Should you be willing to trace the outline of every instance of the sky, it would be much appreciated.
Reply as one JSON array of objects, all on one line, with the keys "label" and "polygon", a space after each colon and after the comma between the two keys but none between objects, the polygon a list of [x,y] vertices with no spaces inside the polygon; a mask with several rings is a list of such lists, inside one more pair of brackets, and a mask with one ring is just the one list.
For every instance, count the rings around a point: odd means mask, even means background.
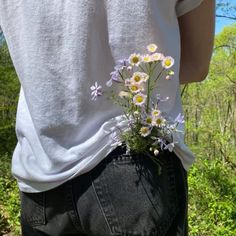
[{"label": "sky", "polygon": [[[216,26],[215,33],[217,34],[222,31],[222,29],[225,27],[223,26],[229,25],[233,23],[236,23],[236,21],[234,20],[230,20],[226,18],[217,18],[216,21]],[[236,6],[236,0],[230,0],[230,2],[231,4]]]},{"label": "sky", "polygon": [[216,25],[215,34],[217,34],[221,32],[224,27],[233,23],[236,23],[236,22],[235,20],[231,20],[222,18],[218,19],[220,18],[216,19]]}]

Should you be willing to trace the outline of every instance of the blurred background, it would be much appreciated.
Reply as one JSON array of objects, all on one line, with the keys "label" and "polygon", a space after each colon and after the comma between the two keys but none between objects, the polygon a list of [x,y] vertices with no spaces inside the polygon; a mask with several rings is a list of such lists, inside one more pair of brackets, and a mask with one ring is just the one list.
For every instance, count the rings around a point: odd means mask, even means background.
[{"label": "blurred background", "polygon": [[[200,83],[195,83],[182,87],[182,99],[185,113],[186,125],[186,142],[191,148],[196,155],[197,160],[189,172],[189,216],[190,236],[231,236],[236,235],[236,180],[235,176],[236,172],[236,80],[236,0],[217,0],[216,23],[216,33],[213,57],[211,63],[210,71],[207,79]],[[18,96],[20,86],[8,50],[3,34],[0,27],[0,235],[11,235],[16,236],[20,235],[19,212],[19,198],[17,184],[11,174],[10,166],[12,153],[16,144],[15,127],[15,119]]]}]

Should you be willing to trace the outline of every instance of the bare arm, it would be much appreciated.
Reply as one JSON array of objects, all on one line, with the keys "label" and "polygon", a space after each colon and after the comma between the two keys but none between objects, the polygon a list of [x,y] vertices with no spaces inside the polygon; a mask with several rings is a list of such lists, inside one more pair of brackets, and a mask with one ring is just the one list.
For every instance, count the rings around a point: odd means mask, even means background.
[{"label": "bare arm", "polygon": [[215,20],[215,0],[204,0],[200,6],[188,13],[178,18],[179,22],[181,42],[181,51],[180,74],[180,84],[195,82],[199,82],[205,79],[208,73],[213,47],[214,40]]}]

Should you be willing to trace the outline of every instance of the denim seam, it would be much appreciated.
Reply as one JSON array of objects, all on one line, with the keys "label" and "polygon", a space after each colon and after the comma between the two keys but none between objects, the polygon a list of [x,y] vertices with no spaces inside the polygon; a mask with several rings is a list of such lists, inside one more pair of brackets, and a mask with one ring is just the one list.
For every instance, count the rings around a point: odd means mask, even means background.
[{"label": "denim seam", "polygon": [[[106,185],[104,183],[107,181],[102,181],[102,179],[105,177],[101,175],[101,179],[100,181],[97,181],[97,186],[96,184],[97,188],[99,184],[102,195],[101,193],[99,200],[101,204],[102,206],[103,204],[103,210],[109,224],[110,224],[111,230],[112,233],[116,233],[115,230],[115,229],[119,229],[120,231],[120,225],[117,218],[114,213],[115,213],[115,210],[109,195],[108,192]],[[103,187],[104,192],[102,192],[101,188],[101,184]],[[98,188],[97,191],[99,191]],[[98,195],[98,192],[97,193]]]},{"label": "denim seam", "polygon": [[66,192],[66,197],[68,209],[68,214],[70,217],[75,228],[80,232],[80,231],[84,229],[82,229],[81,220],[80,222],[79,216],[76,210],[76,207],[74,201],[72,188],[72,184],[69,183],[69,181],[66,187],[67,191]]},{"label": "denim seam", "polygon": [[[146,194],[146,195],[151,203],[157,215],[159,215],[159,214],[152,200],[147,192],[147,191],[143,184],[143,181],[141,181],[141,183]],[[155,233],[158,233],[158,235],[161,234],[161,229],[159,227],[155,230],[157,231],[153,231],[153,235]]]},{"label": "denim seam", "polygon": [[105,213],[102,206],[96,191],[92,178],[91,174],[90,176],[91,182],[92,183],[92,187],[93,189],[98,203],[101,211],[103,215],[109,229],[112,234],[112,230],[110,226]]}]

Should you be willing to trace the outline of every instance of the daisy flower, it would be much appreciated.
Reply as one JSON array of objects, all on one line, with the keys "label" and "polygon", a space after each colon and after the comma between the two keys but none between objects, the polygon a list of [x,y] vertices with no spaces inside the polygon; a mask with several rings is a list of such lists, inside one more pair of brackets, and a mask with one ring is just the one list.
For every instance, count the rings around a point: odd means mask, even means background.
[{"label": "daisy flower", "polygon": [[135,72],[131,78],[130,81],[131,79],[131,83],[134,83],[141,84],[141,83],[146,81],[149,77],[146,73],[139,72]]},{"label": "daisy flower", "polygon": [[165,123],[165,119],[163,117],[159,116],[154,118],[152,123],[154,127],[155,126],[160,126],[164,124]]},{"label": "daisy flower", "polygon": [[169,57],[165,57],[162,61],[162,64],[163,68],[167,69],[171,68],[174,64],[174,59],[172,57],[168,56]]},{"label": "daisy flower", "polygon": [[156,44],[150,44],[147,46],[147,50],[152,53],[154,53],[157,49],[158,48]]},{"label": "daisy flower", "polygon": [[149,75],[143,72],[141,72],[143,78],[143,82],[145,82],[149,79]]},{"label": "daisy flower", "polygon": [[146,63],[147,63],[152,61],[152,57],[148,54],[142,56],[142,61]]},{"label": "daisy flower", "polygon": [[153,109],[151,114],[152,114],[153,117],[156,117],[160,115],[161,113],[161,111],[157,109]]},{"label": "daisy flower", "polygon": [[146,137],[151,133],[151,131],[149,127],[144,126],[142,127],[141,128],[139,132],[141,136]]},{"label": "daisy flower", "polygon": [[145,89],[143,87],[141,84],[135,83],[131,83],[129,86],[130,91],[133,93],[137,93]]},{"label": "daisy flower", "polygon": [[140,55],[141,54],[132,53],[134,54],[131,54],[128,60],[130,64],[134,66],[134,65],[138,66],[140,63],[142,59]]},{"label": "daisy flower", "polygon": [[145,123],[149,125],[151,125],[153,121],[153,120],[151,116],[147,116],[145,120]]},{"label": "daisy flower", "polygon": [[147,96],[145,94],[139,93],[137,94],[133,97],[133,101],[135,105],[140,106],[142,106],[146,101]]},{"label": "daisy flower", "polygon": [[161,61],[163,58],[164,57],[163,54],[159,53],[155,53],[151,55],[152,62],[153,61]]}]

